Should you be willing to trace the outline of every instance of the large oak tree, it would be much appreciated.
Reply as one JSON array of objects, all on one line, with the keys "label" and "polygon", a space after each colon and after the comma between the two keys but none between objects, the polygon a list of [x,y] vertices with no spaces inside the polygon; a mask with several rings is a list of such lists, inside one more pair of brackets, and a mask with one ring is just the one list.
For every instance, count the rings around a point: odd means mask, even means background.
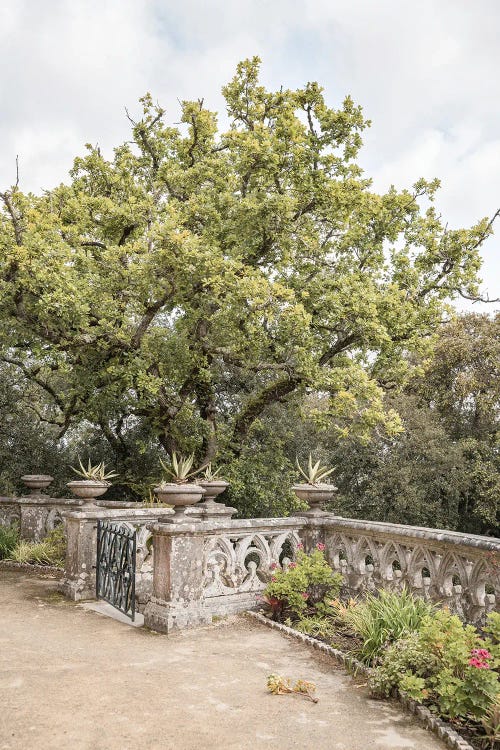
[{"label": "large oak tree", "polygon": [[398,419],[383,409],[383,386],[405,379],[411,352],[422,349],[446,314],[446,302],[459,294],[476,296],[480,246],[493,224],[486,218],[470,229],[449,229],[431,205],[438,183],[421,180],[412,188],[376,194],[356,161],[366,120],[348,96],[339,109],[329,108],[317,83],[297,90],[267,91],[259,82],[258,58],[241,63],[233,80],[224,88],[229,124],[224,131],[202,101],[182,103],[181,124],[168,125],[166,114],[147,94],[139,120],[131,118],[131,140],[116,148],[110,159],[95,145],[75,161],[70,181],[40,195],[23,194],[17,185],[0,194],[0,355],[44,396],[37,418],[57,424],[62,435],[72,423],[85,419],[100,427],[118,455],[127,453],[127,430],[140,420],[165,449],[196,450],[201,461],[220,453],[238,458],[252,426],[271,405],[314,391],[329,395],[329,407],[321,416],[340,415],[342,423],[363,431],[380,421],[393,428]]}]

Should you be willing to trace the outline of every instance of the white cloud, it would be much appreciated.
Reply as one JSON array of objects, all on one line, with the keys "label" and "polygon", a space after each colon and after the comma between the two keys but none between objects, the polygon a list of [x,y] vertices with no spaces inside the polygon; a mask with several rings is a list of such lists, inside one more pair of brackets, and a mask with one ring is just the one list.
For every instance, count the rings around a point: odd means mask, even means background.
[{"label": "white cloud", "polygon": [[[178,99],[204,97],[208,107],[223,107],[219,88],[232,76],[237,60],[258,53],[263,59],[263,78],[268,85],[298,86],[311,79],[321,82],[331,103],[337,103],[349,92],[374,122],[365,139],[362,162],[381,190],[389,184],[409,185],[420,176],[440,176],[443,186],[437,204],[453,226],[467,225],[500,206],[500,97],[496,96],[495,75],[500,66],[500,50],[496,39],[500,18],[500,6],[496,0],[419,0],[301,0],[234,0],[230,4],[221,0],[72,0],[0,0],[0,62],[3,74],[0,84],[0,181],[6,185],[14,178],[16,153],[20,158],[22,187],[37,190],[62,180],[85,142],[99,142],[105,150],[128,137],[124,106],[134,109],[138,98],[149,89],[176,120]],[[500,296],[500,256],[498,239],[490,239],[485,246],[484,287],[493,296]]]}]

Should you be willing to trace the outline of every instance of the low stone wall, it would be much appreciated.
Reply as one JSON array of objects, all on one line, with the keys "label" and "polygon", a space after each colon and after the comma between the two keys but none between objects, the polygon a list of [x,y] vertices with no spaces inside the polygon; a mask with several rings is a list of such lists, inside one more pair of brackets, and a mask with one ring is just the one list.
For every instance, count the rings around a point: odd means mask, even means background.
[{"label": "low stone wall", "polygon": [[[57,526],[63,523],[64,514],[68,511],[76,510],[82,506],[84,501],[77,498],[55,498],[42,494],[25,496],[16,498],[0,497],[0,525],[10,526],[14,524],[18,526],[21,538],[30,541],[40,541]],[[98,500],[96,504],[100,507],[107,509],[118,508],[131,508],[142,507],[135,503],[125,503],[117,501]]]},{"label": "low stone wall", "polygon": [[15,498],[0,496],[0,526],[10,526],[15,525],[20,526],[20,507],[17,499]]},{"label": "low stone wall", "polygon": [[491,538],[438,530],[341,518],[327,513],[309,512],[289,518],[230,520],[231,510],[222,508],[211,517],[192,507],[180,522],[173,519],[171,509],[102,501],[93,509],[58,509],[49,503],[27,498],[28,503],[18,502],[20,510],[36,508],[59,512],[66,526],[68,549],[62,591],[74,600],[95,597],[96,529],[98,519],[115,521],[137,531],[136,592],[139,611],[145,611],[146,623],[152,628],[166,631],[212,621],[212,617],[255,608],[275,566],[285,566],[294,558],[299,543],[309,552],[319,543],[325,544],[325,554],[333,569],[343,574],[347,593],[354,597],[381,588],[400,590],[405,586],[424,599],[446,605],[465,620],[480,625],[488,612],[498,608],[500,601],[500,540]]},{"label": "low stone wall", "polygon": [[500,591],[500,540],[437,530],[340,518],[326,513],[313,512],[286,519],[264,519],[163,523],[156,526],[153,532],[155,554],[152,596],[145,609],[145,621],[149,627],[166,632],[176,628],[210,622],[212,617],[255,608],[275,565],[286,566],[295,555],[298,544],[302,543],[307,553],[319,543],[325,545],[325,554],[333,569],[343,574],[347,593],[356,596],[381,588],[400,590],[405,586],[419,596],[446,606],[469,622],[482,624],[487,613],[496,608],[500,600],[495,593]]}]

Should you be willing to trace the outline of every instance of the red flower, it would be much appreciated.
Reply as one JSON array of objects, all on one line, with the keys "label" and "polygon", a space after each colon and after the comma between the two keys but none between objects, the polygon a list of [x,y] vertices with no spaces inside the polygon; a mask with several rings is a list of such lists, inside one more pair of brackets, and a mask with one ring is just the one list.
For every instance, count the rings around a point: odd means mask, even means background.
[{"label": "red flower", "polygon": [[270,569],[273,570],[277,568],[278,567],[276,562],[274,562],[270,564]]},{"label": "red flower", "polygon": [[293,569],[297,567],[297,563],[295,562],[291,562],[288,567],[291,569]]},{"label": "red flower", "polygon": [[319,542],[316,546],[317,550],[322,551],[326,550],[325,549],[325,545],[323,543]]},{"label": "red flower", "polygon": [[301,595],[304,600],[307,600],[309,598],[309,594],[306,592],[302,592]]},{"label": "red flower", "polygon": [[271,579],[272,582],[276,582],[277,580],[277,579],[274,575]]}]

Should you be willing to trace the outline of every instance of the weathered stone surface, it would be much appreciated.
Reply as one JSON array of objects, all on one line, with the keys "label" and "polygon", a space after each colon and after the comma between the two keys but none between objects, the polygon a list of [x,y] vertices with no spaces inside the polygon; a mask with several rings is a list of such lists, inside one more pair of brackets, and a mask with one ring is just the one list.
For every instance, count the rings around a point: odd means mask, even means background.
[{"label": "weathered stone surface", "polygon": [[148,627],[166,632],[179,628],[193,626],[211,621],[213,616],[223,616],[253,608],[259,603],[258,597],[272,574],[272,566],[284,564],[293,557],[299,543],[298,530],[302,523],[296,519],[231,520],[226,517],[182,524],[158,524],[153,530],[153,544],[155,551],[153,597],[144,610],[145,623]]}]

